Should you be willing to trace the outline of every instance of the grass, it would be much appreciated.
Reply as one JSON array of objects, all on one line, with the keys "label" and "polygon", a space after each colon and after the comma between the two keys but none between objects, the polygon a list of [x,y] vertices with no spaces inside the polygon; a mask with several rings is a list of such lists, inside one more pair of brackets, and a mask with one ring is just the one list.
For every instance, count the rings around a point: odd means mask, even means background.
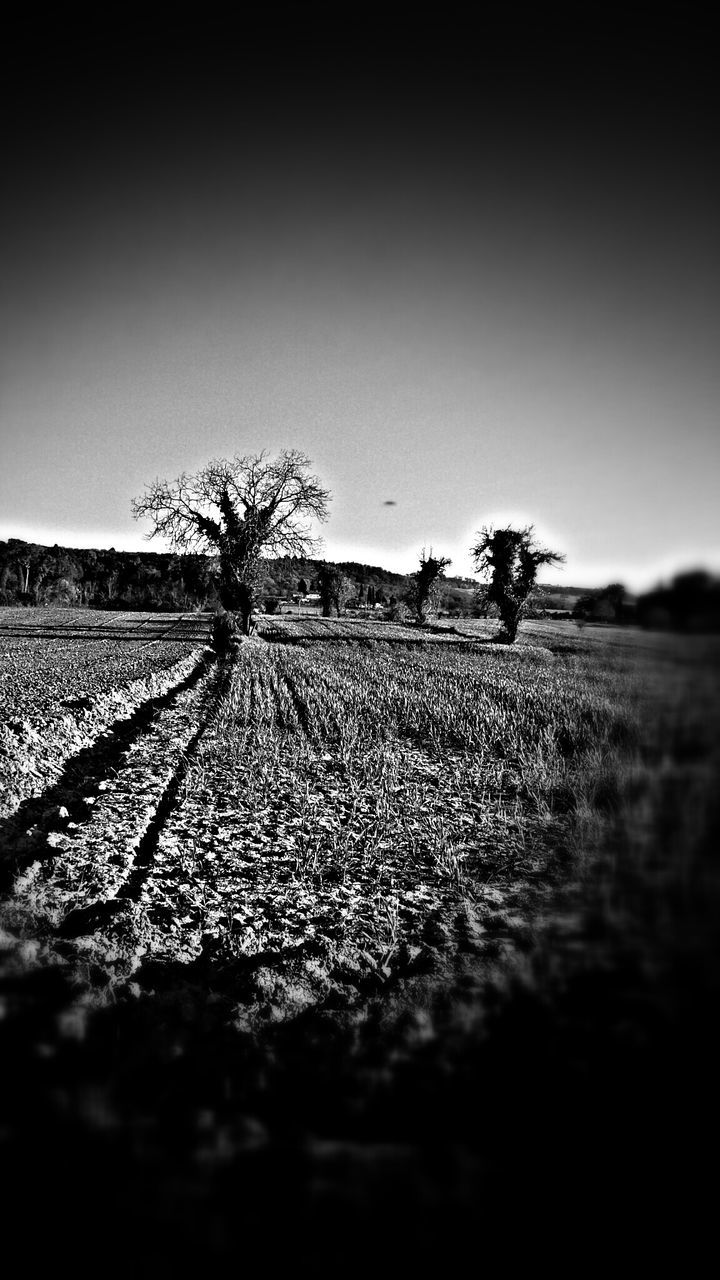
[{"label": "grass", "polygon": [[30,1178],[33,1150],[46,1153],[71,1139],[79,1155],[72,1168],[96,1214],[102,1197],[77,1170],[85,1160],[125,1222],[154,1218],[157,1257],[182,1256],[194,1243],[203,1262],[228,1261],[262,1221],[284,1225],[296,1259],[322,1262],[333,1238],[352,1250],[381,1223],[406,1262],[439,1241],[447,1260],[463,1261],[469,1238],[485,1257],[538,1251],[550,1230],[556,1254],[572,1223],[581,1223],[594,1253],[632,1243],[650,1263],[653,1228],[668,1257],[683,1246],[686,1265],[700,1234],[696,1214],[706,1197],[696,1145],[715,1136],[716,1010],[720,984],[717,776],[720,759],[720,640],[525,623],[518,646],[495,646],[487,624],[472,624],[466,639],[414,641],[385,623],[357,632],[290,619],[293,635],[242,645],[222,703],[193,754],[132,911],[77,947],[86,971],[79,1001],[48,968],[26,974],[24,1005],[4,1023],[10,1077],[7,1126],[11,1156]]}]

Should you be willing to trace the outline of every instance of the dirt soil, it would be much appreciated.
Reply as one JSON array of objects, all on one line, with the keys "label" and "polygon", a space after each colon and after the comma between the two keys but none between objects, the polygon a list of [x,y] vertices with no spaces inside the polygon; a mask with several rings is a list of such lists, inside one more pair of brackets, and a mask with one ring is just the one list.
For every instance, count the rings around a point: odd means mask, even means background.
[{"label": "dirt soil", "polygon": [[[372,956],[351,939],[328,937],[238,956],[209,931],[198,950],[147,899],[147,868],[157,858],[159,830],[178,797],[198,745],[211,730],[229,671],[200,654],[175,672],[174,682],[124,706],[112,721],[104,704],[90,726],[83,708],[55,724],[56,756],[27,747],[35,769],[45,760],[46,777],[2,819],[4,897],[0,911],[0,1050],[2,1061],[3,1204],[11,1233],[36,1225],[21,1245],[36,1265],[68,1256],[76,1269],[166,1273],[176,1266],[250,1263],[390,1266],[516,1264],[548,1251],[589,1271],[618,1248],[692,1258],[712,1205],[711,1183],[695,1176],[698,1148],[715,1136],[717,941],[715,912],[669,946],[660,921],[642,932],[606,910],[603,859],[579,881],[558,865],[553,874],[498,885],[472,904],[439,897],[427,913],[419,944]],[[705,833],[707,881],[716,895],[716,821]]]}]

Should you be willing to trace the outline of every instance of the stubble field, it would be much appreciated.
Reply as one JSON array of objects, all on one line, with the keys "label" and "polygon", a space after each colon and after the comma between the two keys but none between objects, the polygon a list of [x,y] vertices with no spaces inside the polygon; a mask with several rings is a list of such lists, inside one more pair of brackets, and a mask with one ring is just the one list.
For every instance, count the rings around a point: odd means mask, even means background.
[{"label": "stubble field", "polygon": [[182,1257],[224,1263],[277,1222],[292,1260],[321,1261],[335,1238],[357,1230],[356,1249],[391,1240],[406,1260],[433,1248],[460,1257],[464,1233],[491,1235],[520,1219],[528,1231],[554,1211],[591,1222],[600,1198],[611,1196],[614,1223],[638,1228],[646,1205],[687,1226],[688,1163],[699,1128],[712,1126],[715,1004],[718,992],[717,766],[720,753],[719,641],[559,623],[525,623],[515,647],[496,644],[493,622],[461,622],[425,631],[372,620],[267,617],[232,663],[218,664],[208,646],[210,618],[5,609],[0,614],[2,753],[0,980],[6,1204],[22,1207],[29,1186],[59,1233],[74,1216],[96,1250],[106,1207],[149,1269]]}]

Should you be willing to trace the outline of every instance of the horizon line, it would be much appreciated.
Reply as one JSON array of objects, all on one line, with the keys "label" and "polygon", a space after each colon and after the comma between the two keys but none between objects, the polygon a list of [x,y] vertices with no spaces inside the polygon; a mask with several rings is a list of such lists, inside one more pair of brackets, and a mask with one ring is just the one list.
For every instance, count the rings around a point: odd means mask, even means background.
[{"label": "horizon line", "polygon": [[[615,568],[613,572],[595,570],[581,571],[573,575],[574,581],[563,583],[556,580],[550,582],[538,580],[537,586],[577,587],[582,590],[598,590],[614,582],[622,583],[630,595],[637,595],[663,587],[677,577],[687,573],[703,572],[716,577],[720,577],[720,563],[714,566],[711,557],[686,556],[681,563],[676,556],[670,564],[668,557],[651,572],[630,566]],[[31,537],[26,534],[0,532],[0,541],[19,541],[51,550],[55,547],[68,551],[88,551],[159,555],[183,554],[166,547],[148,547],[149,539],[141,535],[141,545],[121,546],[116,546],[110,535],[98,535],[97,540],[89,541],[90,535],[73,534],[79,541],[60,541],[44,530],[39,537]],[[331,558],[326,555],[308,555],[297,559],[323,561],[336,564],[355,564],[403,577],[411,576],[414,570],[393,568],[376,561],[375,554],[359,550],[357,554]],[[449,580],[455,579],[474,580],[473,571],[446,574]],[[627,580],[631,578],[636,585],[642,575],[646,586],[629,586]],[[283,559],[282,555],[261,557],[270,560]],[[127,541],[127,535],[121,535],[121,541]],[[208,551],[195,554],[212,555]]]}]

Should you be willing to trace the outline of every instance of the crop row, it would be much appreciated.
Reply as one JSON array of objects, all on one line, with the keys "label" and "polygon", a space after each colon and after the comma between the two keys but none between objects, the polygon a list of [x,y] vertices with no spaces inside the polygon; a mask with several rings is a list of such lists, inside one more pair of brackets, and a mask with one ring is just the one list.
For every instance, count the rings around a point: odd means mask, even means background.
[{"label": "crop row", "polygon": [[[639,796],[650,794],[653,741],[669,741],[659,715],[683,728],[673,750],[691,755],[704,743],[715,670],[667,648],[655,666],[608,647],[602,656],[583,643],[553,652],[538,646],[341,644],[301,637],[295,643],[243,643],[234,662],[210,670],[183,694],[164,701],[152,723],[142,722],[96,785],[77,792],[82,812],[49,840],[38,877],[16,887],[53,928],[106,932],[77,942],[123,975],[146,954],[153,962],[208,959],[240,965],[259,1003],[269,1000],[292,957],[298,957],[288,1004],[295,1008],[342,979],[352,988],[359,973],[390,976],[444,937],[462,950],[486,947],[498,928],[526,928],[528,900],[544,890],[569,855],[583,855],[598,828],[619,811],[628,779]],[[699,719],[680,714],[701,677],[706,680]]]},{"label": "crop row", "polygon": [[346,616],[329,618],[289,614],[260,616],[258,620],[258,631],[268,640],[294,641],[299,639],[360,641],[367,640],[393,642],[431,643],[438,639],[447,642],[471,639],[489,639],[497,630],[497,623],[464,624],[462,633],[449,623],[421,630],[413,626],[396,622],[389,622],[379,618]]},{"label": "crop row", "polygon": [[586,760],[632,736],[628,705],[589,684],[586,674],[536,649],[494,652],[481,656],[431,647],[391,654],[315,643],[308,647],[276,645],[243,647],[217,723],[200,745],[184,784],[182,800],[160,834],[154,871],[147,878],[140,901],[150,926],[147,944],[153,955],[182,952],[190,957],[213,945],[228,956],[275,952],[319,942],[354,949],[381,970],[423,945],[431,919],[454,902],[467,930],[482,933],[485,913],[543,876],[566,831],[573,785]]}]

